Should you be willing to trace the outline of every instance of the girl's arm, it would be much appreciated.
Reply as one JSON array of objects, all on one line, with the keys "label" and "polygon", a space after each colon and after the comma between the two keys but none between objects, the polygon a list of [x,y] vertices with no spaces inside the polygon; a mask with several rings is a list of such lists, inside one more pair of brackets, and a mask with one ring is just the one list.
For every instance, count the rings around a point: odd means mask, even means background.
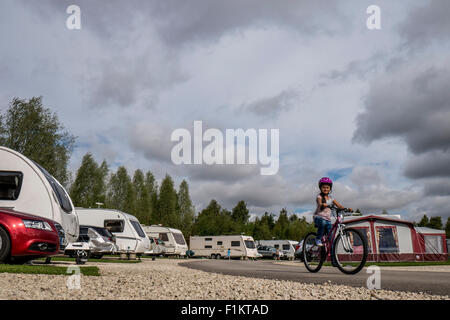
[{"label": "girl's arm", "polygon": [[[346,208],[345,207],[341,205],[338,201],[334,199],[333,202],[338,208],[342,209]],[[352,208],[348,208],[348,209],[351,213],[353,211]]]},{"label": "girl's arm", "polygon": [[327,204],[324,202],[322,202],[322,197],[319,195],[316,199],[316,201],[318,205],[318,206],[322,211],[326,206],[327,208]]}]

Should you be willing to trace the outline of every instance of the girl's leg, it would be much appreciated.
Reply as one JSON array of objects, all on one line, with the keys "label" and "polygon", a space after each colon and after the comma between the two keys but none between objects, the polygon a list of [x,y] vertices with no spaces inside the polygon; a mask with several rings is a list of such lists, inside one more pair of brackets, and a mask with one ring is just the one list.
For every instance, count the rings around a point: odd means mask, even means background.
[{"label": "girl's leg", "polygon": [[314,217],[314,221],[316,226],[318,230],[317,231],[316,241],[321,241],[322,237],[324,233],[324,219],[323,219],[320,217]]}]

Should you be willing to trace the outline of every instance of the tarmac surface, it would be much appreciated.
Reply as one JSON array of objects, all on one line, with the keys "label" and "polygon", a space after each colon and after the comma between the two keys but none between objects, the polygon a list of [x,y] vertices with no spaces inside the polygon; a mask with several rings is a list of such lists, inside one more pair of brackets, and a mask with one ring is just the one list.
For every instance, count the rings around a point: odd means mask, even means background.
[{"label": "tarmac surface", "polygon": [[[192,260],[179,265],[190,268],[203,271],[228,275],[241,276],[256,278],[285,280],[306,283],[321,284],[328,283],[367,288],[368,278],[374,274],[365,268],[355,275],[347,275],[340,272],[337,268],[329,267],[324,267],[317,273],[310,273],[304,266],[302,262],[298,261],[286,263],[281,263],[270,260],[245,261],[237,260],[215,260],[204,259],[196,261]],[[380,267],[380,273],[381,277],[380,282],[381,289],[387,290],[417,292],[422,292],[435,295],[450,295],[450,272],[446,271],[429,271],[425,269],[418,271],[413,267],[409,271],[405,266],[398,270],[392,270],[397,267]]]}]

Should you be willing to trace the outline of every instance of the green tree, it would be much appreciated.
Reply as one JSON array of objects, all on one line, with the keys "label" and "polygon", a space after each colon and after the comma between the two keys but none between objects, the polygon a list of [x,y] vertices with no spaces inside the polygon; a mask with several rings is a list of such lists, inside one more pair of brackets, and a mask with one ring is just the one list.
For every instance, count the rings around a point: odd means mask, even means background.
[{"label": "green tree", "polygon": [[287,239],[287,237],[289,226],[289,221],[287,213],[287,211],[284,207],[280,212],[279,216],[275,224],[273,231],[273,236],[278,239]]},{"label": "green tree", "polygon": [[231,217],[234,223],[234,232],[239,234],[245,230],[247,226],[250,215],[245,202],[242,200],[238,202],[238,203],[233,209],[231,215]]},{"label": "green tree", "polygon": [[174,183],[171,177],[167,173],[161,184],[158,202],[157,213],[156,217],[157,219],[156,223],[165,225],[165,226],[177,228],[180,226],[180,218],[177,212],[177,196],[176,192],[174,188]]},{"label": "green tree", "polygon": [[435,217],[431,217],[427,226],[428,227],[430,228],[442,230],[443,228],[442,220],[440,216],[433,216]]},{"label": "green tree", "polygon": [[38,163],[57,179],[62,185],[67,186],[70,179],[70,174],[67,169],[68,162],[75,142],[75,137],[68,132],[60,122],[56,114],[51,112],[50,109],[44,107],[42,103],[42,97],[34,97],[26,101],[15,97],[10,104],[5,114],[0,119],[0,144],[19,152]]},{"label": "green tree", "polygon": [[362,216],[362,214],[359,208],[358,207],[352,215],[355,216]]},{"label": "green tree", "polygon": [[135,214],[135,193],[132,182],[125,167],[121,165],[117,170],[117,172],[112,174],[109,181],[108,185],[107,198],[106,202],[108,207],[114,209],[120,210],[130,214]]},{"label": "green tree", "polygon": [[233,233],[234,229],[233,221],[231,216],[231,212],[223,208],[218,204],[216,200],[211,200],[208,206],[199,213],[194,222],[192,234],[197,235],[224,235]]},{"label": "green tree", "polygon": [[150,196],[150,214],[149,221],[144,223],[152,224],[156,223],[157,218],[156,216],[157,212],[158,200],[158,185],[151,171],[146,172],[145,181],[145,187],[146,185],[147,192]]},{"label": "green tree", "polygon": [[139,221],[143,224],[149,224],[151,217],[152,211],[152,203],[151,194],[148,189],[145,179],[144,174],[142,170],[139,169],[135,171],[133,178],[133,188],[135,192],[136,203],[135,204],[135,214]]},{"label": "green tree", "polygon": [[418,224],[419,227],[425,227],[429,224],[429,220],[427,216],[428,215],[424,215]]},{"label": "green tree", "polygon": [[389,214],[387,210],[385,209],[383,209],[381,213],[381,214],[386,215],[388,215]]},{"label": "green tree", "polygon": [[179,186],[178,197],[177,196],[178,202],[178,208],[181,220],[181,224],[180,229],[183,233],[186,238],[189,238],[191,235],[191,231],[193,226],[195,215],[195,209],[192,203],[189,192],[189,184],[184,179]]},{"label": "green tree", "polygon": [[108,167],[106,161],[103,161],[100,167],[95,161],[91,153],[87,153],[82,159],[82,163],[76,174],[76,178],[70,189],[70,196],[75,206],[82,207],[95,207],[97,202],[104,203],[106,195],[106,179],[108,172]]}]

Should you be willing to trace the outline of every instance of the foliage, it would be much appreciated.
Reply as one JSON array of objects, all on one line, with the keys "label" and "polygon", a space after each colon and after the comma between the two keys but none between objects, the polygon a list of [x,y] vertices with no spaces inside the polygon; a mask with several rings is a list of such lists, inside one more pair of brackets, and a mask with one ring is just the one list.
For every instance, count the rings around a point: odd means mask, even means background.
[{"label": "foliage", "polygon": [[88,208],[96,206],[96,203],[105,203],[106,197],[106,180],[108,173],[108,167],[105,160],[99,167],[95,161],[91,153],[87,153],[83,158],[82,163],[77,172],[75,180],[70,189],[70,196],[75,206]]},{"label": "foliage", "polygon": [[0,117],[0,144],[23,154],[32,160],[38,163],[57,179],[62,185],[67,186],[70,176],[67,167],[73,148],[75,141],[75,137],[66,130],[60,122],[56,114],[51,112],[50,109],[44,107],[42,103],[42,97],[34,97],[26,101],[15,97],[10,104],[6,114]]}]

